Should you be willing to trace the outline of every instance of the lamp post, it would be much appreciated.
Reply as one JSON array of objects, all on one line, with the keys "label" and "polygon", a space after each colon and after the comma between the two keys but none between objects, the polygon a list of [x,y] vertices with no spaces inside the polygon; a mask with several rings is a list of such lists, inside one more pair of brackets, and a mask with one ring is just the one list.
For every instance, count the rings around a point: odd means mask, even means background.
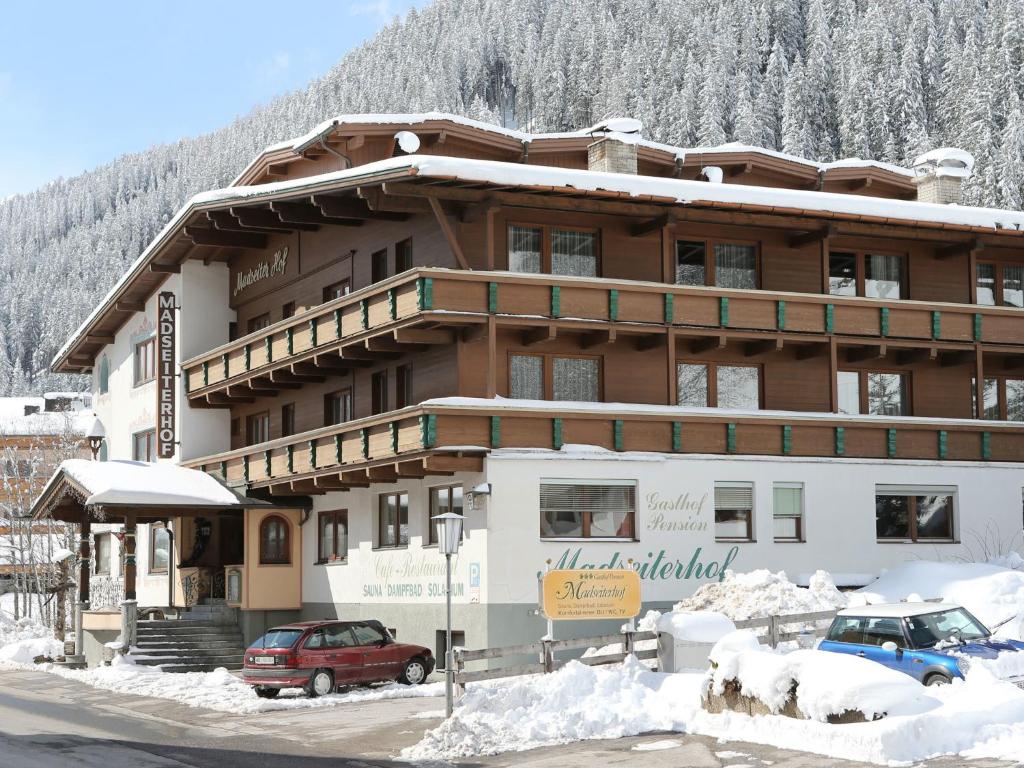
[{"label": "lamp post", "polygon": [[457,554],[461,540],[464,520],[462,515],[452,512],[435,515],[432,519],[436,521],[439,552],[446,557],[446,648],[445,659],[446,717],[451,717],[453,710],[453,689],[454,679],[452,637],[452,592],[451,588],[452,578],[451,564],[452,556]]},{"label": "lamp post", "polygon": [[99,418],[97,417],[88,431],[86,435],[92,455],[93,461],[97,460],[100,449],[105,438],[105,429]]}]

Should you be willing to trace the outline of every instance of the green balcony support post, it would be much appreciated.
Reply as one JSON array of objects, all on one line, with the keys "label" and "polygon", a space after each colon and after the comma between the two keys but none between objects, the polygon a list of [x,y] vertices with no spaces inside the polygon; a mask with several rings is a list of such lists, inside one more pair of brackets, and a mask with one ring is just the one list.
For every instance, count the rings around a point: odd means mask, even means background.
[{"label": "green balcony support post", "polygon": [[392,422],[389,426],[392,452],[397,455],[399,452],[399,430],[397,422]]},{"label": "green balcony support post", "polygon": [[672,325],[674,321],[674,295],[670,293],[666,293],[664,296],[664,323],[667,325]]},{"label": "green balcony support post", "polygon": [[249,470],[250,457],[247,455],[243,457],[243,481],[248,484],[250,480],[250,468]]},{"label": "green balcony support post", "polygon": [[880,335],[886,338],[889,334],[889,318],[890,312],[888,307],[882,307],[880,310]]},{"label": "green balcony support post", "polygon": [[369,434],[368,429],[364,428],[359,430],[361,449],[361,454],[363,459],[369,459]]},{"label": "green balcony support post", "polygon": [[310,440],[308,444],[309,451],[310,457],[310,465],[311,469],[317,469],[317,456],[318,448],[316,440]]},{"label": "green balcony support post", "polygon": [[991,459],[991,433],[987,431],[983,431],[981,434],[981,453],[982,459],[987,460]]},{"label": "green balcony support post", "polygon": [[247,343],[244,347],[244,369],[248,372],[251,368],[251,345]]},{"label": "green balcony support post", "polygon": [[294,330],[291,326],[285,330],[286,342],[286,351],[289,356],[294,354]]},{"label": "green balcony support post", "polygon": [[421,431],[421,440],[423,448],[431,448],[435,447],[436,441],[436,414],[425,414],[420,417]]},{"label": "green balcony support post", "polygon": [[619,313],[619,293],[618,289],[609,289],[609,320],[614,322],[618,321]]},{"label": "green balcony support post", "polygon": [[205,386],[209,385],[209,361],[204,361],[202,370],[203,372],[203,385]]},{"label": "green balcony support post", "polygon": [[841,456],[845,453],[845,427],[835,427],[835,454]]},{"label": "green balcony support post", "polygon": [[983,339],[983,316],[979,313],[975,313],[973,317],[973,340],[980,343]]},{"label": "green balcony support post", "polygon": [[265,353],[267,362],[269,363],[273,362],[272,341],[272,337],[268,335],[265,339]]},{"label": "green balcony support post", "polygon": [[782,452],[785,456],[791,454],[792,450],[792,425],[784,425],[782,428]]},{"label": "green balcony support post", "polygon": [[334,437],[335,459],[335,464],[342,464],[343,453],[342,448],[343,440],[341,434],[336,434]]},{"label": "green balcony support post", "polygon": [[222,354],[223,377],[224,381],[230,377],[229,372],[229,358],[227,353]]},{"label": "green balcony support post", "polygon": [[941,311],[932,311],[931,327],[932,337],[934,339],[940,339],[941,335]]},{"label": "green balcony support post", "polygon": [[563,445],[563,419],[557,417],[552,419],[552,445],[554,450],[560,450]]},{"label": "green balcony support post", "polygon": [[735,453],[737,449],[736,438],[737,427],[736,423],[728,423],[726,431],[726,451],[729,453]]},{"label": "green balcony support post", "polygon": [[719,323],[720,327],[727,327],[729,324],[729,301],[728,297],[720,297],[719,302]]},{"label": "green balcony support post", "polygon": [[286,464],[288,473],[290,474],[294,473],[294,445],[290,445],[286,447]]},{"label": "green balcony support post", "polygon": [[369,309],[367,299],[363,299],[359,301],[361,323],[361,327],[364,331],[369,328]]},{"label": "green balcony support post", "polygon": [[417,302],[420,311],[428,311],[433,309],[433,278],[420,278],[417,282]]},{"label": "green balcony support post", "polygon": [[389,316],[391,320],[397,320],[397,304],[395,290],[392,288],[387,290],[387,298],[389,310]]},{"label": "green balcony support post", "polygon": [[620,418],[613,421],[613,445],[615,451],[623,451],[623,422]]},{"label": "green balcony support post", "polygon": [[777,329],[781,331],[785,330],[786,316],[786,302],[780,299],[777,303]]},{"label": "green balcony support post", "polygon": [[495,315],[498,311],[498,284],[495,282],[488,282],[488,312]]},{"label": "green balcony support post", "polygon": [[501,418],[498,416],[490,416],[490,444],[492,448],[499,448],[501,444]]},{"label": "green balcony support post", "polygon": [[268,450],[264,452],[264,466],[265,476],[268,478],[272,477],[272,452]]},{"label": "green balcony support post", "polygon": [[897,451],[897,432],[895,428],[889,428],[887,431],[887,440],[886,438],[887,454],[887,458],[895,458]]},{"label": "green balcony support post", "polygon": [[318,329],[317,320],[315,318],[310,319],[309,324],[311,347],[316,347],[318,344]]},{"label": "green balcony support post", "polygon": [[672,422],[672,445],[671,449],[673,453],[678,453],[682,452],[682,422]]},{"label": "green balcony support post", "polygon": [[336,339],[340,340],[342,337],[342,318],[343,314],[341,309],[334,309],[333,315]]},{"label": "green balcony support post", "polygon": [[834,332],[835,324],[835,309],[833,304],[826,304],[824,310],[825,332],[830,334]]},{"label": "green balcony support post", "polygon": [[228,465],[226,461],[220,461],[220,467],[221,475],[223,480],[227,481],[228,475]]},{"label": "green balcony support post", "polygon": [[938,439],[938,459],[946,459],[948,454],[948,434],[946,430],[939,430],[937,435]]},{"label": "green balcony support post", "polygon": [[560,300],[560,286],[555,285],[550,288],[550,316],[555,318],[560,317],[561,313]]}]

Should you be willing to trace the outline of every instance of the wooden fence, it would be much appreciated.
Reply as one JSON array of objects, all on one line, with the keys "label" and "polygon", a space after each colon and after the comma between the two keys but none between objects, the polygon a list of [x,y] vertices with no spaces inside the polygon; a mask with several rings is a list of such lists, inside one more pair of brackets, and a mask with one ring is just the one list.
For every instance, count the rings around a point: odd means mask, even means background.
[{"label": "wooden fence", "polygon": [[[809,634],[815,637],[823,637],[827,631],[828,625],[820,622],[831,622],[836,614],[835,610],[798,614],[776,615],[760,618],[735,621],[736,629],[752,629],[757,630],[764,629],[762,641],[774,648],[778,647],[779,643],[796,640]],[[785,630],[782,628],[796,624],[803,625],[802,628]]]}]

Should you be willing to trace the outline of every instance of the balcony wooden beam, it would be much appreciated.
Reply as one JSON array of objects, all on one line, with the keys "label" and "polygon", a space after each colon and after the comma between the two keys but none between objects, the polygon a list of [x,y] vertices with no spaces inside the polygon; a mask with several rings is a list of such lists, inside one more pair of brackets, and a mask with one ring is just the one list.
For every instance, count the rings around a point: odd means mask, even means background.
[{"label": "balcony wooden beam", "polygon": [[639,351],[644,351],[654,349],[661,347],[666,343],[667,335],[662,332],[657,334],[647,334],[639,335],[634,343],[634,348]]},{"label": "balcony wooden beam", "polygon": [[985,249],[985,244],[979,237],[969,241],[956,243],[949,245],[935,248],[934,253],[935,258],[940,260],[962,256],[970,255],[971,252],[980,253]]},{"label": "balcony wooden beam", "polygon": [[423,345],[449,345],[455,342],[454,334],[450,330],[438,329],[405,328],[393,330],[393,340],[400,344]]},{"label": "balcony wooden beam", "polygon": [[887,353],[887,346],[884,342],[878,344],[868,345],[850,348],[846,352],[846,361],[849,363],[855,363],[870,360],[886,358]]},{"label": "balcony wooden beam", "polygon": [[368,487],[370,483],[369,477],[366,469],[350,470],[340,472],[339,476],[342,482],[352,487]]},{"label": "balcony wooden beam", "polygon": [[265,228],[243,225],[239,220],[226,210],[219,211],[207,211],[205,215],[217,231],[222,231],[252,233],[276,233],[281,231],[279,227],[273,228]]},{"label": "balcony wooden beam", "polygon": [[322,492],[339,491],[348,491],[352,486],[341,481],[340,476],[332,475],[326,476],[319,476],[313,479],[314,486]]},{"label": "balcony wooden beam", "polygon": [[178,263],[172,264],[152,263],[149,267],[149,271],[156,274],[177,274],[181,272],[181,265]]},{"label": "balcony wooden beam", "polygon": [[366,468],[366,475],[370,482],[376,482],[393,483],[397,481],[398,476],[394,468],[390,466],[375,466]]},{"label": "balcony wooden beam", "polygon": [[921,347],[912,349],[902,350],[897,353],[896,362],[901,365],[908,365],[926,361],[935,362],[938,357],[938,348],[934,347]]},{"label": "balcony wooden beam", "polygon": [[86,338],[88,342],[103,344],[113,344],[115,340],[115,336],[112,334],[89,333]]},{"label": "balcony wooden beam", "polygon": [[612,328],[607,330],[595,331],[583,334],[580,344],[583,349],[589,349],[598,346],[615,343],[617,336],[616,329]]},{"label": "balcony wooden beam", "polygon": [[744,355],[747,357],[757,357],[772,352],[780,352],[784,347],[784,340],[781,336],[773,339],[768,339],[750,342],[746,343],[744,347]]},{"label": "balcony wooden beam", "polygon": [[121,300],[115,302],[115,310],[126,312],[141,312],[145,311],[145,303],[138,301]]},{"label": "balcony wooden beam", "polygon": [[796,360],[805,360],[828,355],[829,351],[829,345],[826,341],[821,343],[814,343],[798,346],[796,350]]},{"label": "balcony wooden beam", "polygon": [[295,374],[288,370],[284,369],[280,369],[269,372],[268,378],[271,383],[276,386],[288,388],[298,388],[307,383],[321,383],[326,381],[326,376],[315,374]]},{"label": "balcony wooden beam", "polygon": [[333,217],[325,215],[320,208],[310,204],[291,202],[272,202],[270,206],[271,210],[278,215],[282,222],[289,224],[348,226],[358,227],[364,223],[364,218],[349,218]]},{"label": "balcony wooden beam", "polygon": [[673,212],[667,212],[652,218],[633,224],[630,232],[632,237],[642,237],[653,232],[658,231],[664,227],[674,225],[678,219]]},{"label": "balcony wooden beam", "polygon": [[262,391],[267,390],[277,391],[283,389],[300,389],[302,385],[301,382],[294,380],[289,381],[281,380],[280,376],[275,377],[275,374],[280,372],[271,372],[266,375],[257,377],[251,379],[250,388],[257,388]]},{"label": "balcony wooden beam", "polygon": [[238,219],[241,224],[286,232],[298,230],[303,231],[319,231],[319,225],[304,223],[285,223],[277,213],[267,208],[245,207],[230,207],[229,212]]},{"label": "balcony wooden beam", "polygon": [[558,331],[556,325],[548,325],[523,332],[521,339],[521,344],[527,347],[542,343],[550,342],[557,339]]},{"label": "balcony wooden beam", "polygon": [[267,238],[263,233],[232,232],[186,226],[184,230],[185,235],[197,246],[222,247],[229,247],[249,249],[265,249],[267,245]]},{"label": "balcony wooden beam", "polygon": [[789,238],[789,246],[792,248],[797,248],[814,243],[818,243],[836,234],[838,228],[833,224],[829,224],[822,228],[798,234]]},{"label": "balcony wooden beam", "polygon": [[693,354],[700,354],[717,349],[724,349],[727,345],[727,336],[723,333],[718,335],[696,338],[690,342],[690,349]]},{"label": "balcony wooden beam", "polygon": [[[356,197],[346,197],[326,195],[315,195],[311,197],[312,204],[320,209],[324,216],[336,219],[346,219],[359,220],[374,219],[396,221],[403,221],[409,218],[408,212],[398,212],[373,209],[367,200]],[[422,212],[426,212],[425,205]]]},{"label": "balcony wooden beam", "polygon": [[428,474],[460,472],[483,472],[483,456],[464,456],[441,454],[429,456],[423,459],[423,465]]},{"label": "balcony wooden beam", "polygon": [[394,469],[396,477],[400,479],[424,479],[428,474],[421,462],[413,461],[405,461],[394,463]]},{"label": "balcony wooden beam", "polygon": [[975,360],[975,351],[954,351],[952,352],[944,352],[939,355],[939,361],[940,367],[954,367],[968,364]]}]

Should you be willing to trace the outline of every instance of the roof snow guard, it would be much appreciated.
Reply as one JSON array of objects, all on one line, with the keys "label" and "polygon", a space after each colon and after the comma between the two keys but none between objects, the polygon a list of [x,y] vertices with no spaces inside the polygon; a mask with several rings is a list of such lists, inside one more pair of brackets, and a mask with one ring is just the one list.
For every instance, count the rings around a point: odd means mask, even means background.
[{"label": "roof snow guard", "polygon": [[117,518],[126,513],[134,513],[140,521],[190,513],[205,514],[273,505],[268,502],[247,498],[235,492],[207,473],[167,463],[152,464],[133,461],[93,461],[82,459],[71,459],[62,462],[32,505],[31,516],[36,519],[50,517],[75,521],[88,514],[97,519],[107,518],[109,509]]}]

